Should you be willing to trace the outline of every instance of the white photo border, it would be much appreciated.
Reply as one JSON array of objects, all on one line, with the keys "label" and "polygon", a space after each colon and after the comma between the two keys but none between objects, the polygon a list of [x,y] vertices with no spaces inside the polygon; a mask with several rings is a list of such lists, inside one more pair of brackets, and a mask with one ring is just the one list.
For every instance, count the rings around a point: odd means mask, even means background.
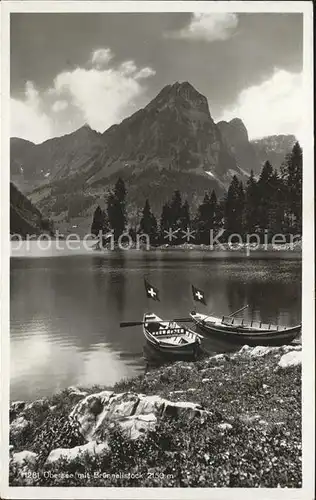
[{"label": "white photo border", "polygon": [[[1,156],[2,161],[1,176],[1,248],[1,375],[1,470],[0,497],[6,499],[41,499],[45,498],[78,499],[96,498],[109,499],[167,499],[234,499],[239,498],[252,500],[255,494],[255,499],[296,499],[309,500],[314,498],[315,437],[314,361],[315,343],[314,286],[314,184],[313,86],[313,3],[305,1],[193,1],[106,1],[2,1],[1,6]],[[283,488],[274,489],[258,488],[194,488],[193,492],[188,488],[110,488],[96,487],[92,488],[72,487],[9,487],[8,482],[9,432],[9,375],[10,371],[9,304],[10,271],[9,264],[10,255],[9,228],[9,194],[10,78],[10,13],[41,13],[140,12],[206,12],[303,13],[304,26],[303,45],[304,54],[303,85],[304,83],[303,135],[301,143],[303,150],[303,241],[302,264],[302,344],[303,358],[302,373],[303,405],[302,420],[303,432],[302,436],[303,452],[303,485],[301,489]]]}]

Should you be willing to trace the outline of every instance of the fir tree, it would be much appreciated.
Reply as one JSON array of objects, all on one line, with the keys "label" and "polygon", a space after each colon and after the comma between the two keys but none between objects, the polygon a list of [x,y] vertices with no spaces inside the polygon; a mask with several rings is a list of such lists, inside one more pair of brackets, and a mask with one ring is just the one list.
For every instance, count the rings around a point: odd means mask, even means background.
[{"label": "fir tree", "polygon": [[241,235],[243,231],[243,215],[244,195],[242,183],[239,182],[237,177],[238,176],[234,175],[226,196],[225,203],[224,215],[225,219],[225,228],[228,234],[236,233]]},{"label": "fir tree", "polygon": [[302,150],[298,142],[296,142],[290,154],[286,158],[282,170],[282,176],[285,187],[286,205],[286,217],[288,229],[291,232],[297,232],[301,233],[302,227]]},{"label": "fir tree", "polygon": [[105,212],[101,209],[99,205],[98,205],[95,210],[91,227],[91,234],[97,236],[100,234],[100,230],[104,235],[106,233],[108,228],[107,225],[107,218]]},{"label": "fir tree", "polygon": [[208,244],[209,242],[210,230],[217,228],[219,222],[218,220],[217,199],[215,191],[213,190],[210,197],[206,192],[203,201],[199,206],[195,223],[195,227],[197,232],[197,240],[199,243]]},{"label": "fir tree", "polygon": [[282,181],[279,176],[278,172],[275,169],[270,181],[270,197],[268,211],[268,229],[271,234],[272,235],[284,232],[284,187]]},{"label": "fir tree", "polygon": [[181,195],[179,190],[175,190],[174,194],[170,203],[170,219],[171,225],[170,227],[174,230],[180,229],[181,220],[182,214],[182,200]]},{"label": "fir tree", "polygon": [[109,194],[107,202],[107,209],[108,217],[111,229],[114,231],[114,240],[117,241],[120,235],[124,232],[127,220],[126,217],[126,191],[124,182],[120,177],[115,186],[114,191]]},{"label": "fir tree", "polygon": [[266,161],[262,168],[259,179],[257,184],[258,202],[258,221],[260,229],[261,235],[266,231],[264,230],[269,230],[270,213],[271,205],[271,201],[273,190],[273,169],[271,163],[268,161]]},{"label": "fir tree", "polygon": [[251,173],[246,185],[245,200],[245,228],[246,232],[250,234],[256,232],[258,225],[258,199],[257,184],[254,175],[253,170],[251,170]]},{"label": "fir tree", "polygon": [[243,234],[244,230],[245,220],[245,212],[244,214],[245,208],[245,194],[243,184],[241,180],[239,184],[238,195],[238,206],[237,210],[239,229],[239,234]]},{"label": "fir tree", "polygon": [[160,242],[162,243],[166,243],[165,236],[165,231],[168,231],[172,225],[171,214],[170,204],[169,203],[165,203],[162,208],[162,212],[161,214],[159,232]]},{"label": "fir tree", "polygon": [[119,178],[115,185],[114,192],[115,198],[121,203],[125,204],[126,194],[127,194],[124,181],[120,178]]},{"label": "fir tree", "polygon": [[181,213],[179,223],[179,227],[181,230],[182,231],[186,231],[190,226],[190,213],[189,204],[187,200],[183,203],[183,204],[181,208]]},{"label": "fir tree", "polygon": [[145,205],[142,213],[142,217],[140,222],[139,231],[140,234],[145,234],[149,236],[150,242],[151,244],[155,244],[157,241],[157,235],[158,237],[157,228],[157,222],[155,217],[151,211],[150,205],[148,199],[146,199]]}]

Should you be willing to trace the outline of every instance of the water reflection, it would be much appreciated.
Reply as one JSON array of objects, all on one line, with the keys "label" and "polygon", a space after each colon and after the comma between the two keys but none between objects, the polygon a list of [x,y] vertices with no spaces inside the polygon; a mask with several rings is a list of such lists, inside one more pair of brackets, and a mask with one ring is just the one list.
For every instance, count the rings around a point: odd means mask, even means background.
[{"label": "water reflection", "polygon": [[[166,253],[123,253],[81,255],[55,258],[11,259],[11,306],[10,311],[11,327],[11,398],[16,399],[30,399],[43,396],[70,385],[87,385],[98,384],[110,386],[122,378],[136,375],[145,368],[150,356],[147,351],[143,352],[144,341],[141,327],[129,328],[119,328],[120,321],[139,321],[145,311],[152,310],[165,319],[187,315],[194,305],[191,296],[191,283],[205,290],[209,306],[198,306],[197,310],[223,315],[238,309],[248,303],[250,308],[243,313],[245,318],[289,324],[299,323],[301,319],[301,273],[300,262],[295,260],[259,260],[215,259],[199,255]],[[233,350],[238,347],[206,337],[202,346],[209,352],[220,352]],[[143,279],[144,275],[160,290],[161,302],[148,301],[144,292]]]}]

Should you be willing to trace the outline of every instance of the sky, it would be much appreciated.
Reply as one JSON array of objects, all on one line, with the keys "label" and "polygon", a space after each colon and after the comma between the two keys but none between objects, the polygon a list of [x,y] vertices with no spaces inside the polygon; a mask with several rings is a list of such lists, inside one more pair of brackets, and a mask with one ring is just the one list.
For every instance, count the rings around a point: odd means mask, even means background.
[{"label": "sky", "polygon": [[66,13],[32,14],[13,13],[11,17],[11,56],[10,63],[11,81],[11,136],[20,137],[38,143],[53,137],[70,133],[86,123],[96,131],[102,132],[147,104],[166,85],[179,81],[188,81],[200,92],[207,97],[212,118],[216,121],[240,117],[246,125],[250,139],[259,138],[267,135],[294,133],[299,139],[302,102],[303,37],[303,14],[247,13],[143,13]]}]

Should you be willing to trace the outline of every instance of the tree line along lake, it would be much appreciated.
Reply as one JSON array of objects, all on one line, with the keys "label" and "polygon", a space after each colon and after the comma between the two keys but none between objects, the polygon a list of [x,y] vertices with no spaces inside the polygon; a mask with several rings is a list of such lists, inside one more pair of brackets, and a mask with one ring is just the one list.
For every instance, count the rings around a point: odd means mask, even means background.
[{"label": "tree line along lake", "polygon": [[[58,390],[71,386],[90,386],[96,384],[110,387],[122,378],[134,376],[143,372],[148,361],[141,327],[120,329],[120,321],[139,321],[145,311],[152,311],[167,319],[185,316],[195,307],[191,295],[191,283],[206,291],[207,306],[197,305],[198,310],[219,315],[228,314],[249,303],[249,307],[243,314],[244,318],[291,325],[301,322],[301,254],[255,252],[249,257],[231,252],[215,252],[160,250],[146,251],[123,251],[62,253],[47,257],[47,252],[33,252],[28,256],[22,252],[12,252],[10,268],[10,319],[11,373],[10,394],[11,400],[31,400],[51,395]],[[203,341],[204,348],[209,352],[229,352],[237,347],[208,338]],[[147,300],[143,282],[144,276],[160,290],[160,302]]]}]

